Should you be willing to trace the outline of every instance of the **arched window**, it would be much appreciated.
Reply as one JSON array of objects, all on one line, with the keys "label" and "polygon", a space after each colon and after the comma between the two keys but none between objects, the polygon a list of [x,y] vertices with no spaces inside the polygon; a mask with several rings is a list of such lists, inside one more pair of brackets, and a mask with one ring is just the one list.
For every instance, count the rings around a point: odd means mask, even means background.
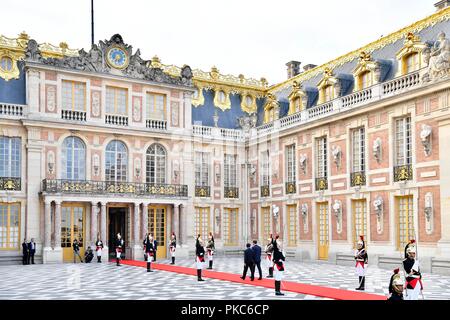
[{"label": "arched window", "polygon": [[165,148],[158,144],[153,144],[147,149],[146,162],[146,182],[152,184],[166,184],[166,153]]},{"label": "arched window", "polygon": [[107,145],[106,150],[105,173],[105,177],[106,181],[127,181],[128,159],[126,145],[122,142],[117,140],[113,140]]},{"label": "arched window", "polygon": [[13,62],[11,58],[6,56],[4,56],[0,58],[0,68],[4,71],[8,72],[12,70],[12,68]]},{"label": "arched window", "polygon": [[77,137],[71,136],[65,139],[63,143],[62,150],[62,179],[79,180],[85,180],[86,156],[86,149],[85,145],[81,139]]}]

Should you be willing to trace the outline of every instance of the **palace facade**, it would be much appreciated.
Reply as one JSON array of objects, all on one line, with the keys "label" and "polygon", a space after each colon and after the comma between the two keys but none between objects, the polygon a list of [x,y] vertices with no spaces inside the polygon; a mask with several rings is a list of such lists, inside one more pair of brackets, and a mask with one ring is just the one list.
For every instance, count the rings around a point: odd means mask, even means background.
[{"label": "palace facade", "polygon": [[194,235],[214,232],[218,252],[236,252],[254,238],[264,245],[270,233],[279,234],[283,240],[288,258],[304,260],[327,260],[339,264],[353,263],[353,251],[360,234],[365,236],[372,263],[388,267],[398,264],[409,239],[416,239],[424,272],[450,272],[450,39],[450,9],[447,1],[439,1],[435,14],[320,66],[307,65],[301,69],[298,61],[287,62],[288,80],[269,87],[267,80],[221,74],[215,66],[209,72],[163,64],[158,57],[146,60],[117,34],[92,46],[89,51],[70,49],[66,43],[55,46],[45,43],[39,44],[24,32],[16,38],[0,37],[0,259],[11,262],[20,259],[23,238],[36,239],[39,255],[44,263],[72,261],[71,243],[76,238],[81,239],[83,250],[99,237],[108,245],[105,256],[112,250],[112,240],[117,231],[124,235],[127,258],[142,259],[142,240],[148,231],[159,241],[158,259],[165,258],[171,232],[178,236],[178,256],[188,256],[194,249]]}]

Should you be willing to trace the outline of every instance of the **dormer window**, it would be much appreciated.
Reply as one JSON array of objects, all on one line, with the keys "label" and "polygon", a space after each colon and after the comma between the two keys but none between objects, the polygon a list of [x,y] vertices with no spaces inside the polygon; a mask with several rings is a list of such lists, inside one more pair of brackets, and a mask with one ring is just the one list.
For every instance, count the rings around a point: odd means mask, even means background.
[{"label": "dormer window", "polygon": [[321,81],[317,85],[319,92],[319,104],[325,103],[330,101],[336,98],[339,94],[340,89],[340,84],[339,80],[333,74],[332,70],[328,68],[325,68],[323,77]]},{"label": "dormer window", "polygon": [[256,98],[252,94],[244,92],[243,94],[242,92],[241,109],[245,112],[246,112],[250,114],[256,112],[257,107],[256,104]]},{"label": "dormer window", "polygon": [[360,89],[364,89],[369,87],[372,86],[373,83],[372,78],[372,72],[368,71],[364,71],[359,77],[359,87]]},{"label": "dormer window", "polygon": [[380,82],[381,70],[382,66],[380,61],[373,60],[370,54],[362,51],[359,56],[358,64],[357,65],[353,72],[353,74],[355,81],[354,91],[358,91],[363,90],[370,87]]},{"label": "dormer window", "polygon": [[231,103],[228,89],[226,89],[222,87],[223,88],[219,88],[215,91],[214,100],[214,105],[224,111],[231,108]]},{"label": "dormer window", "polygon": [[277,101],[276,97],[272,93],[268,93],[266,103],[264,107],[264,123],[268,123],[278,119],[279,107],[278,101]]},{"label": "dormer window", "polygon": [[301,111],[305,109],[306,109],[306,105],[307,99],[306,93],[301,89],[301,85],[296,82],[298,81],[294,81],[292,87],[292,91],[288,98],[290,103],[289,106],[289,110],[288,115],[293,114]]},{"label": "dormer window", "polygon": [[409,54],[404,57],[403,65],[404,69],[403,68],[403,73],[406,74],[416,71],[419,69],[420,69],[419,57],[419,53],[415,52]]},{"label": "dormer window", "polygon": [[332,85],[327,85],[322,89],[323,99],[322,103],[328,102],[332,100],[333,100],[333,89]]},{"label": "dormer window", "polygon": [[399,68],[396,76],[400,76],[405,75],[409,73],[414,72],[422,68],[422,53],[427,47],[427,45],[421,42],[420,38],[412,33],[408,33],[405,39],[403,48],[397,52],[396,57],[399,64]]}]

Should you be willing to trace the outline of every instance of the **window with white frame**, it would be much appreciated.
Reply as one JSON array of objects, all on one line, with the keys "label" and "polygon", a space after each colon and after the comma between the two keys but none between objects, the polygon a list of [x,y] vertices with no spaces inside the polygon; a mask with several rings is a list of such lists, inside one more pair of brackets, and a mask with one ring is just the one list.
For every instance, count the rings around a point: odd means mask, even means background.
[{"label": "window with white frame", "polygon": [[229,154],[225,154],[224,157],[224,187],[237,187],[237,167],[236,162],[237,156],[235,155]]},{"label": "window with white frame", "polygon": [[287,207],[288,229],[288,245],[291,246],[296,246],[297,244],[297,206],[295,205],[290,205],[288,206]]},{"label": "window with white frame", "polygon": [[63,80],[62,83],[62,110],[85,111],[86,109],[86,84],[81,82],[69,81]]},{"label": "window with white frame", "polygon": [[327,140],[326,136],[321,138],[316,139],[316,178],[326,178],[327,176]]},{"label": "window with white frame", "polygon": [[195,182],[196,186],[209,186],[209,153],[205,152],[196,152],[195,157]]},{"label": "window with white frame", "polygon": [[261,185],[264,186],[268,186],[270,185],[270,181],[269,170],[270,169],[269,164],[269,151],[267,150],[261,153]]},{"label": "window with white frame", "polygon": [[120,141],[115,140],[110,142],[107,146],[106,150],[105,169],[105,175],[106,181],[123,182],[127,181],[128,160],[127,151],[126,147],[124,143]]},{"label": "window with white frame", "polygon": [[411,117],[408,116],[395,120],[395,165],[398,166],[411,165],[412,161],[412,153],[411,148],[412,144],[411,127]]},{"label": "window with white frame", "polygon": [[238,243],[238,209],[225,208],[223,212],[224,217],[223,218],[223,233],[224,245],[237,245]]},{"label": "window with white frame", "polygon": [[166,96],[162,94],[151,93],[147,93],[146,96],[147,119],[156,120],[165,120],[166,116],[165,114]]},{"label": "window with white frame", "polygon": [[365,128],[363,127],[352,130],[352,172],[365,172]]},{"label": "window with white frame", "polygon": [[2,249],[9,250],[13,249],[17,250],[19,248],[20,224],[20,204],[16,203],[0,203],[0,250]]},{"label": "window with white frame", "polygon": [[286,172],[287,182],[295,182],[296,180],[296,163],[295,148],[295,144],[286,147]]},{"label": "window with white frame", "polygon": [[163,146],[157,144],[153,144],[147,149],[146,162],[146,182],[152,184],[166,184],[166,152]]},{"label": "window with white frame", "polygon": [[127,100],[128,98],[127,89],[123,88],[111,87],[106,87],[106,113],[110,114],[119,115],[127,115]]},{"label": "window with white frame", "polygon": [[20,178],[21,174],[21,138],[15,137],[0,137],[0,177]]},{"label": "window with white frame", "polygon": [[78,180],[85,180],[86,156],[86,150],[85,145],[81,139],[77,137],[72,136],[66,138],[63,143],[62,148],[62,176],[63,179]]}]

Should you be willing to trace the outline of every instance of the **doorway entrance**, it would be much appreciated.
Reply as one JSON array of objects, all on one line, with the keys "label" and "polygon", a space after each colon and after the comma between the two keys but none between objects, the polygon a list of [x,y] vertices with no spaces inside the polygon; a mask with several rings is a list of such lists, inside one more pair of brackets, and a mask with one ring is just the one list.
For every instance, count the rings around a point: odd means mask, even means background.
[{"label": "doorway entrance", "polygon": [[328,216],[328,202],[317,203],[318,221],[317,228],[318,226],[318,259],[323,260],[328,260],[329,233]]},{"label": "doorway entrance", "polygon": [[63,262],[74,262],[74,252],[72,246],[74,240],[76,239],[79,241],[80,255],[84,260],[84,255],[85,249],[84,245],[85,233],[85,208],[83,204],[79,204],[63,203],[61,210],[61,245],[63,252]]},{"label": "doorway entrance", "polygon": [[149,206],[148,211],[148,232],[153,235],[154,239],[158,240],[157,241],[157,249],[156,260],[168,258],[166,256],[166,248],[167,244],[166,235],[166,206]]},{"label": "doorway entrance", "polygon": [[[115,242],[117,233],[120,233],[122,238],[126,242],[126,229],[127,231],[126,224],[127,220],[126,218],[127,208],[123,207],[109,207],[108,210],[108,240],[109,254],[110,258],[115,259]],[[123,257],[126,253],[126,248],[123,248]],[[125,247],[129,246],[129,244],[125,242]]]}]

